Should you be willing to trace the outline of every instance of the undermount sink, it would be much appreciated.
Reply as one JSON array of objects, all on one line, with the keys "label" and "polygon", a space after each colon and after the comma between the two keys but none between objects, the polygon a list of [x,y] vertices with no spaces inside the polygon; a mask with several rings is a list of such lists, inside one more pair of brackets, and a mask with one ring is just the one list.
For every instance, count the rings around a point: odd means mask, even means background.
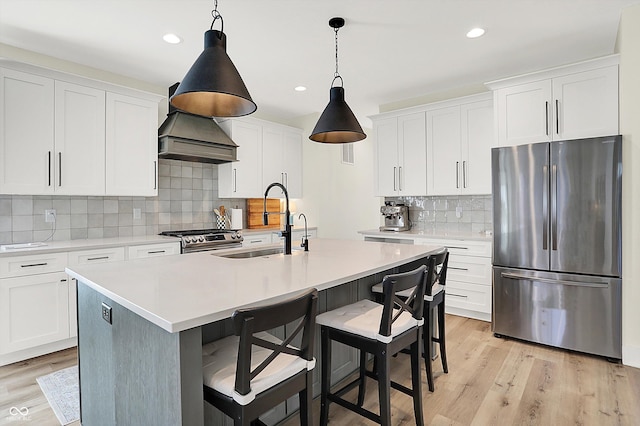
[{"label": "undermount sink", "polygon": [[[263,257],[273,255],[284,254],[284,247],[266,247],[264,248],[257,248],[244,250],[230,253],[220,254],[213,253],[215,256],[236,259],[242,259],[259,257]],[[296,248],[292,248],[292,254],[296,254],[302,250]]]}]

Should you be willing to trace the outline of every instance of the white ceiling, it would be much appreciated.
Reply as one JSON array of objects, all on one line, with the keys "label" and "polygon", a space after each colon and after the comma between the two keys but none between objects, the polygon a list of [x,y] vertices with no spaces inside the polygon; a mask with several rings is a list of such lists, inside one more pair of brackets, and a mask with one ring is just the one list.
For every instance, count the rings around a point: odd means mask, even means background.
[{"label": "white ceiling", "polygon": [[[229,55],[236,65],[261,113],[286,120],[324,110],[335,67],[334,34],[327,21],[333,16],[345,17],[346,25],[339,32],[339,71],[343,78],[347,101],[365,127],[371,126],[367,116],[378,112],[381,105],[463,87],[477,86],[491,80],[613,53],[621,9],[640,0],[395,0],[386,2],[375,0],[219,0],[218,10],[223,17]],[[202,50],[204,33],[211,25],[213,0],[0,0],[0,43],[6,44],[104,70],[165,87],[181,79]],[[484,27],[487,33],[479,39],[466,39],[465,32],[476,26]],[[161,39],[167,31],[181,35],[183,43],[171,46]],[[299,94],[292,89],[302,84],[309,89]]]}]

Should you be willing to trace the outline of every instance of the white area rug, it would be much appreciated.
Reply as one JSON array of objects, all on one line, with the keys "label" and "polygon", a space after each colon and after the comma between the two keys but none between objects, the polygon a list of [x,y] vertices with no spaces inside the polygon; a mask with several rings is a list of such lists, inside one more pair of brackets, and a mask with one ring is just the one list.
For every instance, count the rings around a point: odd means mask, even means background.
[{"label": "white area rug", "polygon": [[61,425],[66,425],[79,420],[80,416],[79,401],[79,387],[78,366],[74,366],[37,378],[37,381]]}]

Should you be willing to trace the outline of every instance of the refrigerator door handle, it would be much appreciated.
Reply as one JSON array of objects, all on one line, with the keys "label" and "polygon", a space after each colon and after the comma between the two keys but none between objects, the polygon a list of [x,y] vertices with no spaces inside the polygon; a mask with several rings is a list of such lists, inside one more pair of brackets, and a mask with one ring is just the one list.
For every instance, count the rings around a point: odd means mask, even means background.
[{"label": "refrigerator door handle", "polygon": [[554,164],[552,167],[551,185],[551,226],[552,250],[557,251],[558,247],[557,228],[557,165]]},{"label": "refrigerator door handle", "polygon": [[549,217],[548,206],[548,189],[549,183],[548,170],[548,166],[544,165],[543,168],[543,174],[544,178],[542,198],[543,220],[543,234],[542,236],[543,250],[548,250],[548,221]]},{"label": "refrigerator door handle", "polygon": [[524,275],[503,272],[501,275],[504,278],[522,280],[522,279],[547,283],[563,285],[576,286],[582,287],[603,288],[607,288],[609,285],[606,283],[580,282],[561,280]]}]

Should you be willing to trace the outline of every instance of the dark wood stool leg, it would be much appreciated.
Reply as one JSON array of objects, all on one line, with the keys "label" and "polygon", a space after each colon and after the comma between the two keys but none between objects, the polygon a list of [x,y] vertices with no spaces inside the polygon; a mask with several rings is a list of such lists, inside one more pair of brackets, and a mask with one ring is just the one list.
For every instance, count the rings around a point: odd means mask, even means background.
[{"label": "dark wood stool leg", "polygon": [[301,426],[313,426],[312,403],[313,399],[313,395],[312,391],[313,387],[313,371],[307,371],[306,376],[306,389],[299,392],[300,408],[300,422]]},{"label": "dark wood stool leg", "polygon": [[325,327],[321,327],[321,401],[320,426],[326,426],[328,422],[329,401],[328,401],[327,396],[330,388],[331,366],[331,342],[328,335],[328,332]]},{"label": "dark wood stool leg", "polygon": [[363,404],[365,396],[365,386],[366,376],[365,372],[366,366],[366,358],[367,352],[363,350],[360,350],[359,381],[359,385],[357,405],[361,407]]},{"label": "dark wood stool leg", "polygon": [[379,355],[378,362],[378,385],[379,395],[380,417],[380,424],[383,426],[391,426],[391,414],[390,391],[390,366],[391,358],[385,348]]},{"label": "dark wood stool leg", "polygon": [[438,305],[438,338],[439,342],[440,354],[441,359],[444,373],[448,373],[448,368],[446,352],[445,333],[445,317],[444,300]]},{"label": "dark wood stool leg", "polygon": [[417,426],[424,426],[424,420],[422,404],[422,393],[421,370],[420,364],[421,356],[422,330],[418,329],[417,332],[417,340],[411,346],[411,359],[412,381],[414,412]]},{"label": "dark wood stool leg", "polygon": [[423,342],[424,346],[424,350],[423,355],[425,363],[425,367],[427,378],[428,387],[430,392],[434,391],[433,375],[432,368],[432,343],[433,339],[432,314],[433,314],[430,303],[426,302],[425,305],[425,312],[424,316],[425,320],[423,328],[424,332],[424,338]]}]

